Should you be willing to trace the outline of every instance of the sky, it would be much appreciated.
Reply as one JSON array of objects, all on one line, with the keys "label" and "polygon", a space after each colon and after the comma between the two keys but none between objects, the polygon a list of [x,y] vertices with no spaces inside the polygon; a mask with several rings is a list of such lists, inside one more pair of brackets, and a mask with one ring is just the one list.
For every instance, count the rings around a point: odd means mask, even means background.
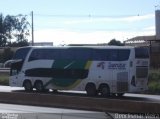
[{"label": "sky", "polygon": [[[29,0],[25,1],[21,0],[0,0],[1,8],[0,6],[0,11],[4,16],[9,14],[10,15],[16,15],[20,14],[27,15],[27,19],[31,24],[31,11],[33,11],[34,25],[34,42],[53,42],[54,45],[73,44],[90,44],[103,43],[107,43],[111,40],[114,39],[118,40],[122,42],[126,40],[137,36],[148,35],[155,35],[155,10],[160,10],[160,0],[38,0],[40,1],[34,0]],[[31,41],[31,37],[29,37],[29,41]]]}]

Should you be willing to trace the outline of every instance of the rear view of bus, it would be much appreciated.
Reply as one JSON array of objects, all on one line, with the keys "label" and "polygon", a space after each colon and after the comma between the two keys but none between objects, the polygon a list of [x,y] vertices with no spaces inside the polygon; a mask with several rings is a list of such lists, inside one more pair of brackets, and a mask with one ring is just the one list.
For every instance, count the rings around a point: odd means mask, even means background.
[{"label": "rear view of bus", "polygon": [[135,65],[135,76],[132,78],[131,83],[132,87],[132,91],[137,92],[143,91],[142,92],[147,90],[148,88],[147,84],[148,82],[149,66],[150,65],[149,60],[150,62],[149,57],[149,49],[145,47],[136,47],[135,50],[135,60],[134,65],[135,63],[134,67]]}]

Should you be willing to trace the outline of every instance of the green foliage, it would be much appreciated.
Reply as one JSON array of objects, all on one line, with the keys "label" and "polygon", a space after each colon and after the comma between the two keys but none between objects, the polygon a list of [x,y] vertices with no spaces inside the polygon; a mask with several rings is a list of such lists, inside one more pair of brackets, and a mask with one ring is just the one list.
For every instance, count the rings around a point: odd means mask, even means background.
[{"label": "green foliage", "polygon": [[154,82],[153,82],[148,85],[148,86],[150,93],[160,93],[160,83]]},{"label": "green foliage", "polygon": [[5,48],[4,51],[1,56],[2,59],[1,62],[4,62],[8,60],[12,59],[14,52],[10,49],[12,48]]},{"label": "green foliage", "polygon": [[8,46],[13,47],[18,47],[29,46],[29,44],[27,40],[24,40],[22,41],[9,43]]},{"label": "green foliage", "polygon": [[0,47],[4,47],[5,46],[7,42],[7,38],[5,34],[6,32],[6,28],[8,27],[5,27],[4,18],[2,14],[0,14]]},{"label": "green foliage", "polygon": [[0,73],[0,85],[4,85],[8,86],[9,84],[9,74],[7,73]]},{"label": "green foliage", "polygon": [[109,45],[122,46],[124,46],[124,44],[119,41],[115,39],[113,39],[107,44]]},{"label": "green foliage", "polygon": [[[0,47],[11,46],[15,46],[16,43],[16,46],[21,46],[21,43],[23,47],[25,42],[25,46],[28,45],[28,41],[27,37],[30,35],[29,32],[28,28],[29,24],[29,22],[28,22],[26,17],[28,16],[19,15],[15,16],[6,15],[8,16],[4,17],[3,16],[1,13],[0,18]],[[17,40],[14,42],[12,42],[12,40]],[[14,43],[14,45],[11,44]],[[26,43],[27,41],[27,45]]]},{"label": "green foliage", "polygon": [[149,75],[149,81],[148,86],[150,94],[151,93],[153,93],[156,94],[154,93],[158,94],[156,93],[160,94],[160,72],[158,71],[152,71]]}]

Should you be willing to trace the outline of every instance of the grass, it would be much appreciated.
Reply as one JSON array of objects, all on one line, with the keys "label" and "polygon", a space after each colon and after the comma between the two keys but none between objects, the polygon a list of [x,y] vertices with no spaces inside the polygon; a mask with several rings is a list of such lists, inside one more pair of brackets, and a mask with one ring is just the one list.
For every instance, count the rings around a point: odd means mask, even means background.
[{"label": "grass", "polygon": [[9,84],[9,73],[8,73],[4,72],[6,73],[2,72],[4,73],[0,72],[0,85],[4,85],[8,86]]},{"label": "grass", "polygon": [[148,81],[150,81],[148,83],[149,93],[160,94],[160,70],[159,69],[157,70],[150,70],[149,77]]}]

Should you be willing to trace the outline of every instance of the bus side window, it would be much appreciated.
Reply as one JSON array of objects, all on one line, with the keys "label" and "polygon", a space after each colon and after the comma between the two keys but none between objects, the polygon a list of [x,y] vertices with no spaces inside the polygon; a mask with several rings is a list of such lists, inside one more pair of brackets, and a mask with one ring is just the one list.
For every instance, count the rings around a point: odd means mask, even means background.
[{"label": "bus side window", "polygon": [[28,61],[32,61],[37,59],[37,51],[35,50],[33,50],[30,56]]},{"label": "bus side window", "polygon": [[75,49],[73,52],[73,58],[77,60],[91,60],[91,53],[90,49]]},{"label": "bus side window", "polygon": [[35,60],[35,57],[31,56],[29,57],[29,61],[31,61]]},{"label": "bus side window", "polygon": [[108,60],[111,61],[118,61],[118,50],[113,49],[109,51]]},{"label": "bus side window", "polygon": [[73,60],[74,58],[73,54],[74,56],[74,51],[73,51],[69,49],[65,49],[67,50],[62,50],[61,53],[61,59],[69,60]]},{"label": "bus side window", "polygon": [[108,52],[105,48],[105,50],[99,49],[95,50],[93,50],[92,53],[92,60],[100,61],[104,61],[108,60]]},{"label": "bus side window", "polygon": [[118,61],[125,61],[129,59],[130,54],[130,50],[126,49],[122,49],[118,51]]}]

